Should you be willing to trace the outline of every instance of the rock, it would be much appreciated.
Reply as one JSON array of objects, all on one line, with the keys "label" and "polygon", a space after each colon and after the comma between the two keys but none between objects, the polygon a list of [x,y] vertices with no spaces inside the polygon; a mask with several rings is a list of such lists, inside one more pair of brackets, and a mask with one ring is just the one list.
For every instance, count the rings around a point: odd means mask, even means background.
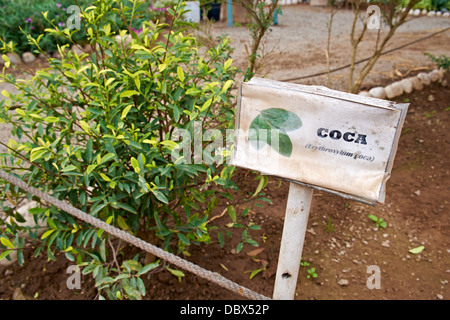
[{"label": "rock", "polygon": [[390,241],[388,240],[386,240],[382,242],[381,245],[383,247],[389,248],[390,246]]},{"label": "rock", "polygon": [[436,69],[432,71],[428,74],[431,82],[435,82],[439,80],[440,78],[439,70]]},{"label": "rock", "polygon": [[436,14],[436,12],[435,11],[431,11],[428,13],[428,16],[432,17],[430,16],[435,16]]},{"label": "rock", "polygon": [[349,285],[349,281],[346,279],[340,279],[338,282],[339,285],[342,286],[347,286]]},{"label": "rock", "polygon": [[385,87],[385,90],[387,98],[390,99],[394,98],[403,94],[403,89],[399,82],[395,82]]},{"label": "rock", "polygon": [[7,55],[12,65],[13,64],[19,64],[21,62],[19,57],[16,54],[12,53],[8,53]]},{"label": "rock", "polygon": [[27,64],[34,62],[36,59],[35,55],[34,55],[30,52],[24,52],[22,55],[22,61]]},{"label": "rock", "polygon": [[416,9],[413,11],[413,15],[415,16],[419,16],[421,14],[421,10],[420,9]]},{"label": "rock", "polygon": [[27,296],[22,292],[21,288],[16,288],[13,294],[13,300],[31,300],[31,298]]},{"label": "rock", "polygon": [[436,12],[436,16],[442,16],[442,12],[441,11],[437,11],[439,12]]},{"label": "rock", "polygon": [[445,17],[450,17],[450,12],[444,12],[442,16]]},{"label": "rock", "polygon": [[430,85],[431,81],[428,74],[424,73],[419,73],[417,76],[421,81],[424,85]]},{"label": "rock", "polygon": [[59,59],[63,58],[62,57],[61,54],[57,51],[56,53],[55,51],[52,55],[52,58]]},{"label": "rock", "polygon": [[421,80],[417,77],[409,77],[411,78],[406,78],[408,79],[412,82],[413,86],[414,91],[415,90],[419,90],[419,91],[423,89],[423,84]]},{"label": "rock", "polygon": [[386,94],[385,89],[384,87],[375,87],[371,89],[370,88],[369,92],[372,96],[372,97],[380,99],[384,99],[386,98]]},{"label": "rock", "polygon": [[5,276],[9,276],[13,274],[15,272],[11,271],[13,270],[7,269],[4,274]]},{"label": "rock", "polygon": [[443,300],[444,298],[445,297],[441,294],[437,294],[437,298],[440,300]]},{"label": "rock", "polygon": [[360,91],[362,92],[358,93],[358,95],[369,97],[372,97],[370,93],[366,91]]},{"label": "rock", "polygon": [[85,53],[81,48],[81,47],[75,44],[71,47],[71,49],[74,54],[81,55],[84,53]]},{"label": "rock", "polygon": [[421,12],[422,15],[427,15],[428,12],[427,9],[423,9]]},{"label": "rock", "polygon": [[431,102],[435,101],[435,99],[434,95],[430,94],[427,99],[430,103]]},{"label": "rock", "polygon": [[402,87],[402,88],[404,92],[409,94],[410,93],[413,91],[413,84],[411,80],[407,79],[404,79],[399,82]]},{"label": "rock", "polygon": [[89,54],[91,54],[93,52],[92,48],[90,44],[88,44],[83,47],[83,51]]}]

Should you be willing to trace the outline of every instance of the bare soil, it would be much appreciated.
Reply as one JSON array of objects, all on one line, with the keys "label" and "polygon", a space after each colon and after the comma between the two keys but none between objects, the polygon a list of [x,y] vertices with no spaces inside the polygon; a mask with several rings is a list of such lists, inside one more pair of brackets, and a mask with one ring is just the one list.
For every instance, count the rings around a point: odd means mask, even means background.
[{"label": "bare soil", "polygon": [[[396,101],[410,103],[391,177],[387,184],[386,204],[374,207],[315,190],[302,257],[310,265],[300,267],[296,298],[300,300],[430,300],[449,299],[450,261],[450,159],[450,90],[448,86],[450,78],[448,72],[444,81],[433,83],[421,91],[398,97]],[[245,221],[260,224],[261,230],[252,232],[253,238],[259,242],[259,247],[246,246],[239,254],[235,250],[243,229],[229,229],[233,234],[222,249],[217,242],[205,247],[193,247],[187,259],[207,269],[215,271],[244,286],[267,296],[272,297],[289,183],[272,177],[263,193],[272,202],[250,201],[242,204],[240,208],[249,207],[250,213]],[[0,267],[0,298],[5,300],[22,298],[44,300],[96,299],[97,294],[91,277],[82,276],[81,290],[69,290],[66,285],[68,266],[72,264],[62,254],[55,263],[42,256],[32,260],[30,251],[25,253],[25,266]],[[187,272],[181,282],[166,271],[154,273],[145,281],[147,292],[145,299],[158,300],[241,300],[240,296]],[[414,54],[410,56],[401,50],[381,65],[389,64],[391,71],[382,74],[377,68],[370,81],[374,84],[386,85],[401,75],[418,72],[417,67],[431,68],[431,63],[417,61]],[[270,73],[275,80],[279,74],[289,75],[309,73],[317,58],[311,58],[315,54],[304,47],[305,59],[290,58],[290,53],[275,58],[269,65],[278,70]],[[239,169],[235,180],[242,190],[241,198],[253,192],[257,185],[254,173]],[[369,289],[366,284],[369,266],[379,266],[381,273],[381,289]],[[415,54],[422,54],[430,49],[449,50],[448,43],[445,49],[436,39],[413,46]],[[368,217],[371,213],[387,222],[387,228],[378,228]],[[226,215],[213,221],[222,227],[230,222]],[[250,272],[267,264],[266,269],[250,280]],[[408,250],[424,245],[424,250],[419,254],[412,254]],[[307,278],[309,268],[316,268],[317,278]],[[403,60],[409,64],[403,69],[398,64]],[[324,78],[309,81],[324,84]],[[308,10],[304,5],[293,6],[295,12],[297,7]],[[413,37],[409,33],[405,33],[402,39]],[[216,215],[220,214],[224,207],[218,207]],[[129,248],[130,254],[138,253],[135,249]],[[295,71],[296,63],[301,66]],[[391,72],[398,69],[400,74]]]}]

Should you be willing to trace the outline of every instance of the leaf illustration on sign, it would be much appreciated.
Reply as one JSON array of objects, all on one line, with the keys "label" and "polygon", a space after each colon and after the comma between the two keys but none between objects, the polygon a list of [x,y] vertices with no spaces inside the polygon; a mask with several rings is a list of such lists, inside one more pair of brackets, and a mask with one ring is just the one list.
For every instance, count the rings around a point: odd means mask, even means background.
[{"label": "leaf illustration on sign", "polygon": [[268,144],[277,152],[286,157],[290,157],[292,152],[292,143],[286,131],[292,131],[298,129],[302,126],[302,121],[295,113],[281,108],[271,108],[262,111],[259,115],[255,117],[250,126],[249,135],[248,137],[250,144],[258,150],[262,148],[267,144]]}]

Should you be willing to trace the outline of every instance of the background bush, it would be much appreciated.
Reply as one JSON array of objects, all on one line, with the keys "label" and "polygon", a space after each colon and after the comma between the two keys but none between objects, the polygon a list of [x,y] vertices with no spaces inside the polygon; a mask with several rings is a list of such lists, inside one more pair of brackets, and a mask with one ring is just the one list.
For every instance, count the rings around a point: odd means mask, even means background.
[{"label": "background bush", "polygon": [[[44,29],[53,27],[44,17],[42,13],[47,12],[48,19],[61,29],[65,29],[68,18],[72,15],[65,11],[70,5],[78,5],[84,9],[91,5],[95,1],[89,0],[15,0],[0,0],[0,6],[1,10],[0,19],[0,38],[5,42],[13,41],[16,45],[16,52],[21,53],[27,51],[32,52],[35,48],[27,41],[27,34],[31,35],[35,38],[39,35],[44,34],[40,42],[41,49],[46,52],[56,52],[58,45],[68,44],[67,39],[50,34],[45,34]],[[148,0],[143,3],[135,15],[135,19],[132,23],[132,27],[139,29],[143,21],[162,19],[165,15],[165,11],[150,8],[152,1]],[[85,31],[82,27],[79,31],[72,36],[72,40],[76,43],[83,45],[87,42]],[[123,27],[118,19],[112,25],[115,29],[112,31],[117,31]],[[130,6],[131,1],[121,1],[125,6]],[[118,8],[118,4],[114,4],[114,7]],[[111,17],[114,19],[118,17]]]}]

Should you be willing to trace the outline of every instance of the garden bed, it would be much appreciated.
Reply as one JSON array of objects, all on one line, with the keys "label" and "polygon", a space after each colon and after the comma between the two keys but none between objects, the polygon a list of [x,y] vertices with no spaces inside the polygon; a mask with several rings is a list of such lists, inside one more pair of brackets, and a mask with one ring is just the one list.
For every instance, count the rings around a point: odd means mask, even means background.
[{"label": "garden bed", "polygon": [[[395,101],[411,103],[405,123],[391,178],[388,182],[386,203],[375,208],[315,190],[302,259],[310,264],[301,267],[295,299],[448,299],[449,295],[449,207],[448,198],[449,164],[448,155],[450,136],[448,132],[450,115],[448,100],[450,93],[448,85],[450,78],[448,73],[442,83],[435,82],[423,90],[396,98]],[[263,227],[252,236],[260,243],[259,247],[245,246],[242,252],[237,254],[235,249],[242,230],[230,229],[234,237],[221,248],[218,243],[204,248],[192,247],[190,261],[217,272],[242,285],[270,297],[272,294],[288,190],[288,182],[272,178],[264,191],[265,197],[271,201],[255,201],[244,204],[251,207],[247,222],[253,221]],[[66,284],[67,276],[66,269],[72,263],[62,256],[55,262],[47,262],[45,257],[40,257],[36,260],[27,259],[23,268],[16,265],[0,268],[0,299],[21,298],[20,292],[30,299],[95,299],[96,293],[91,276],[82,276],[81,290],[68,290]],[[145,282],[147,291],[146,299],[243,299],[239,296],[191,274],[187,273],[181,282],[167,271],[153,273]],[[258,183],[252,174],[240,169],[236,179],[242,190],[242,197],[254,191]],[[381,288],[369,290],[366,285],[367,269],[371,265],[379,266],[381,273]],[[377,229],[374,222],[368,218],[371,213],[387,222],[387,227]],[[419,254],[412,254],[408,250],[424,245],[424,250]],[[307,279],[308,271],[314,267],[318,277]],[[213,221],[218,224],[225,224],[229,222],[226,216]],[[267,262],[266,268],[249,280],[251,272],[263,268]],[[218,215],[222,209],[217,207]]]}]

